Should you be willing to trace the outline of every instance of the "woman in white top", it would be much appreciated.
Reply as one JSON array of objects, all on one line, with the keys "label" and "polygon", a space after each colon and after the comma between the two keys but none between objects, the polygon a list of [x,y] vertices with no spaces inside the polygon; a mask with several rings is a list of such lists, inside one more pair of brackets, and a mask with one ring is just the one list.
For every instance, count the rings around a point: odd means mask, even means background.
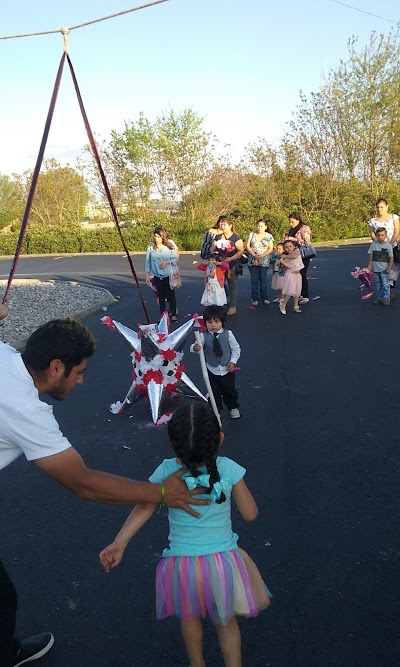
[{"label": "woman in white top", "polygon": [[[389,213],[387,200],[383,198],[379,198],[376,203],[376,215],[368,221],[370,232],[370,236],[373,241],[376,241],[375,232],[377,228],[382,227],[386,229],[388,242],[396,249],[398,245],[397,241],[400,231],[400,221],[398,215]],[[393,281],[393,285],[391,288],[391,299],[394,298],[395,281]],[[398,261],[399,255],[395,252],[395,262]],[[396,269],[400,268],[398,265]]]}]

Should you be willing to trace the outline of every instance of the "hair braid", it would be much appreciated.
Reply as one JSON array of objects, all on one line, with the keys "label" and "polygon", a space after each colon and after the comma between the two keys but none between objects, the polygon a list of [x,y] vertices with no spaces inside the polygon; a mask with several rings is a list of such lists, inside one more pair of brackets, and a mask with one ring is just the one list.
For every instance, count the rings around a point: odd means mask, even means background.
[{"label": "hair braid", "polygon": [[[170,440],[176,455],[179,459],[190,471],[194,477],[200,476],[199,467],[205,465],[210,476],[210,483],[209,492],[210,494],[214,483],[220,480],[216,462],[220,436],[220,430],[218,422],[209,405],[201,402],[194,402],[188,405],[182,405],[175,412],[168,425],[168,432]],[[221,493],[219,503],[226,501],[225,494]]]}]

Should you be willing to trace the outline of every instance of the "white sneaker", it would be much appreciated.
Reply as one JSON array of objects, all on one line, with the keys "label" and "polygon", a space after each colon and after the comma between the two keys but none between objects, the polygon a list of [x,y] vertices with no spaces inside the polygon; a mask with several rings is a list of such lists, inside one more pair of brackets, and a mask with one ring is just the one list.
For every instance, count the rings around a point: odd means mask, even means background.
[{"label": "white sneaker", "polygon": [[301,305],[303,305],[309,303],[309,298],[300,298],[299,303]]},{"label": "white sneaker", "polygon": [[273,303],[279,303],[280,302],[280,298],[277,298],[273,300]]},{"label": "white sneaker", "polygon": [[233,408],[235,409],[230,410],[230,415],[232,419],[236,419],[241,417],[240,412],[238,408]]},{"label": "white sneaker", "polygon": [[282,301],[280,301],[279,304],[279,308],[281,313],[285,315],[286,315],[286,308]]},{"label": "white sneaker", "polygon": [[270,301],[268,300],[263,300],[263,304],[268,305],[270,304]]},{"label": "white sneaker", "polygon": [[252,300],[252,305],[254,306],[258,306],[259,304],[259,302],[255,300],[253,302]]}]

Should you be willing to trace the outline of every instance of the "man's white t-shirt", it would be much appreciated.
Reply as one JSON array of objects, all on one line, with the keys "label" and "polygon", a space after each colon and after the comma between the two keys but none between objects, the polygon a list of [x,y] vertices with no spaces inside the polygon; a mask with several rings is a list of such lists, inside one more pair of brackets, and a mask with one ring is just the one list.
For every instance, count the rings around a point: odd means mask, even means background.
[{"label": "man's white t-shirt", "polygon": [[53,408],[39,399],[38,392],[19,352],[5,343],[0,343],[0,469],[4,468],[23,453],[29,461],[49,456],[65,450],[71,446],[68,440],[62,434],[53,413]]}]

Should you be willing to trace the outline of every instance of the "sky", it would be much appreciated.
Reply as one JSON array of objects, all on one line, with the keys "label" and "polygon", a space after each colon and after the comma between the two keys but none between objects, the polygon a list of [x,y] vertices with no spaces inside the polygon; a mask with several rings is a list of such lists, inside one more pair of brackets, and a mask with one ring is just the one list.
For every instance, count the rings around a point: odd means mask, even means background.
[{"label": "sky", "polygon": [[[111,130],[123,131],[125,121],[136,121],[141,111],[151,122],[170,107],[177,112],[191,108],[204,119],[204,128],[218,137],[222,152],[229,154],[234,163],[239,160],[246,146],[262,137],[277,147],[298,103],[300,89],[308,94],[319,89],[326,74],[347,56],[347,41],[353,35],[358,36],[360,47],[367,43],[372,31],[387,34],[392,26],[389,22],[349,8],[329,0],[169,0],[164,3],[72,31],[69,36],[69,52],[92,130],[98,138],[109,141]],[[62,34],[0,40],[0,174],[20,173],[35,166],[56,74],[62,53]],[[75,25],[144,4],[147,0],[70,0],[66,3],[55,0],[33,3],[29,0],[14,0],[0,4],[0,36],[51,30]],[[73,166],[87,139],[68,68],[66,64],[45,156]],[[349,0],[348,4],[395,21],[400,21],[400,9],[392,0]]]}]

